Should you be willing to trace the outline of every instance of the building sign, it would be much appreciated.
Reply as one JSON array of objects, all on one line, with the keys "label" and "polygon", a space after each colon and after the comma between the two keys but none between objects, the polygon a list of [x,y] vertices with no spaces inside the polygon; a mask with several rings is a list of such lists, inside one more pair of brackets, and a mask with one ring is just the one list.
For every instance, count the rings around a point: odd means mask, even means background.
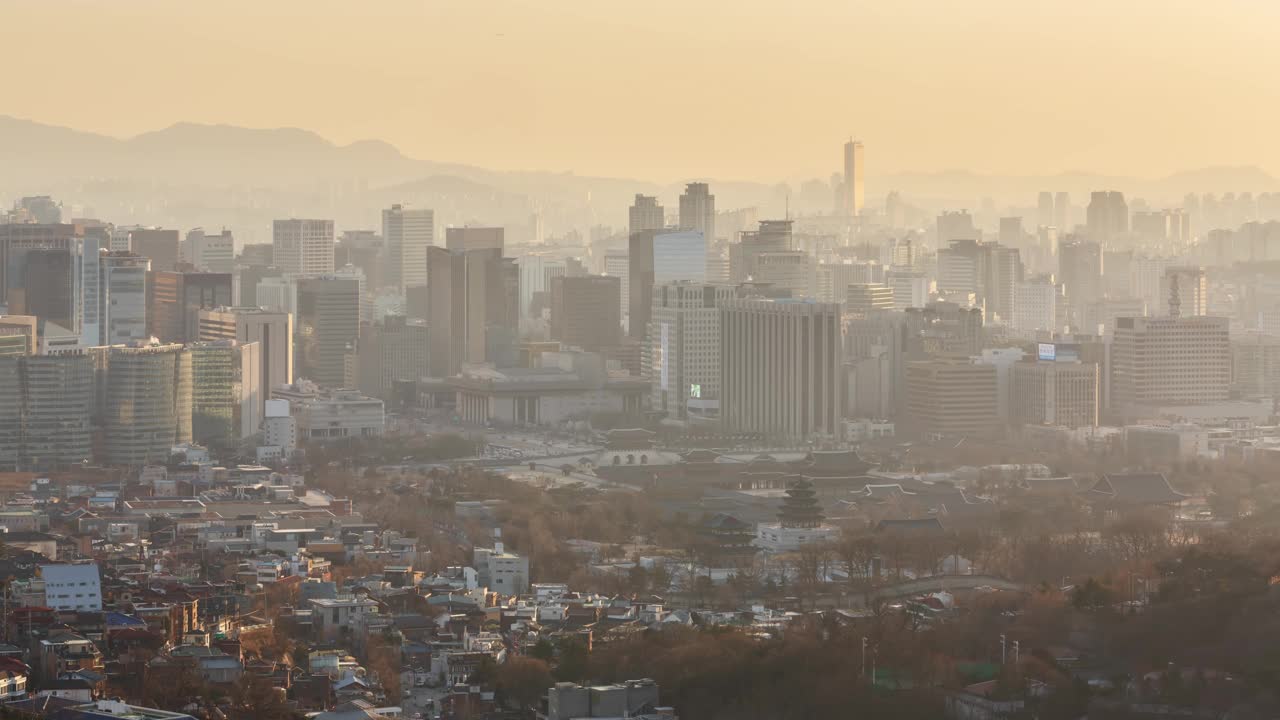
[{"label": "building sign", "polygon": [[1056,345],[1051,343],[1038,343],[1038,359],[1045,361],[1052,361],[1056,360]]},{"label": "building sign", "polygon": [[701,388],[700,384],[691,384],[690,389],[690,398],[701,399]]}]

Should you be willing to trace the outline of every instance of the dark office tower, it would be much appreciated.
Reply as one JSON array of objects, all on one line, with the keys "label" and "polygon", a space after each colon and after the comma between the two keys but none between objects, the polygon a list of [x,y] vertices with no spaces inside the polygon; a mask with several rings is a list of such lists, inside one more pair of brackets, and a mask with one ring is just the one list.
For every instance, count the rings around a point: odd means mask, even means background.
[{"label": "dark office tower", "polygon": [[1129,216],[1127,204],[1122,193],[1114,191],[1096,191],[1091,194],[1091,198],[1087,210],[1087,226],[1089,238],[1092,242],[1106,243],[1128,232],[1129,226]]},{"label": "dark office tower", "polygon": [[294,327],[292,315],[286,312],[275,312],[256,307],[225,307],[199,311],[199,340],[203,342],[234,340],[242,344],[258,343],[262,377],[258,383],[265,401],[273,388],[292,383],[294,379]]},{"label": "dark office tower", "polygon": [[1066,192],[1056,192],[1054,199],[1054,213],[1053,226],[1058,228],[1060,234],[1069,232],[1071,229],[1068,225],[1071,219],[1070,206],[1070,195]]},{"label": "dark office tower", "polygon": [[149,301],[146,315],[151,335],[167,343],[182,343],[193,342],[198,339],[199,310],[235,305],[232,294],[232,275],[224,273],[166,272],[152,272],[148,275],[148,289]]},{"label": "dark office tower", "polygon": [[[42,335],[46,333],[46,323],[62,329],[56,333],[82,335],[86,344],[97,343],[97,264],[99,251],[96,240],[85,236],[83,227],[78,225],[15,223],[0,225],[0,296],[12,314],[38,315]],[[86,289],[93,293],[86,298]]]},{"label": "dark office tower", "polygon": [[759,222],[758,230],[741,232],[738,243],[730,246],[730,279],[732,283],[739,284],[754,276],[757,270],[757,258],[764,253],[783,252],[793,250],[792,220],[765,220]]},{"label": "dark office tower", "polygon": [[446,228],[446,249],[459,252],[477,250],[497,251],[499,257],[504,249],[504,229],[500,227],[461,227],[461,228]]},{"label": "dark office tower", "polygon": [[981,233],[976,229],[972,217],[968,211],[946,211],[937,217],[937,240],[940,247],[957,240],[981,240]]},{"label": "dark office tower", "polygon": [[[365,274],[365,288],[375,290],[394,285],[386,276],[387,269],[386,253],[381,237],[372,231],[345,231],[335,248],[335,267],[340,268],[351,265]],[[408,283],[406,287],[414,284],[425,285],[425,249],[421,261],[423,271],[417,283]]]},{"label": "dark office tower", "polygon": [[75,316],[75,294],[74,271],[71,254],[63,250],[53,249],[36,249],[28,252],[22,276],[25,289],[25,305],[17,311],[22,314],[33,315],[64,328],[74,328]]},{"label": "dark office tower", "polygon": [[553,277],[551,283],[551,308],[550,329],[551,339],[590,351],[598,351],[618,346],[621,341],[621,315],[620,311],[621,279],[617,277],[591,275],[578,277]]},{"label": "dark office tower", "polygon": [[153,229],[135,229],[129,233],[130,250],[136,254],[149,258],[151,262],[152,271],[171,271],[175,269],[179,261],[179,232],[175,230]]},{"label": "dark office tower", "polygon": [[271,244],[267,243],[253,244],[243,246],[240,254],[236,260],[236,264],[244,266],[271,266],[273,262],[273,248]]},{"label": "dark office tower", "polygon": [[704,183],[688,183],[685,192],[679,197],[679,229],[700,231],[707,240],[709,245],[713,243],[716,238],[715,225],[715,196],[710,194],[708,185]]},{"label": "dark office tower", "polygon": [[273,277],[281,277],[283,273],[279,268],[267,265],[240,266],[238,273],[239,293],[236,305],[244,307],[254,307],[260,305],[257,294],[258,285],[263,279]]},{"label": "dark office tower", "polygon": [[434,244],[434,212],[430,209],[408,209],[398,203],[382,211],[382,234],[385,245],[386,268],[383,278],[385,284],[403,291],[408,286],[424,284],[426,280],[426,249]]},{"label": "dark office tower", "polygon": [[403,316],[389,315],[380,322],[363,324],[358,355],[358,388],[363,394],[389,401],[395,397],[395,389],[398,383],[416,384],[420,379],[429,376],[429,334],[425,321],[409,320]]},{"label": "dark office tower", "polygon": [[297,286],[298,309],[296,327],[297,374],[324,387],[335,388],[347,387],[354,378],[348,377],[349,356],[355,356],[359,334],[359,282],[354,279],[319,277],[299,279]]},{"label": "dark office tower", "polygon": [[845,195],[845,213],[851,216],[855,216],[861,213],[864,205],[864,175],[863,144],[859,141],[851,140],[844,145],[844,169],[843,188]]},{"label": "dark office tower", "polygon": [[662,231],[646,230],[632,234],[629,240],[628,265],[628,337],[641,340],[646,336],[651,315],[654,284],[684,280],[696,282],[706,282],[706,241],[700,232],[692,230],[672,230]]},{"label": "dark office tower", "polygon": [[1054,202],[1053,193],[1046,191],[1041,191],[1038,196],[1037,223],[1037,227],[1054,226],[1055,221],[1054,214]]},{"label": "dark office tower", "polygon": [[31,196],[21,198],[17,205],[18,209],[22,210],[30,222],[41,224],[57,224],[62,222],[62,207],[49,196]]},{"label": "dark office tower", "polygon": [[648,196],[636,194],[633,205],[629,208],[629,235],[645,230],[659,230],[665,227],[665,217],[663,207],[657,203],[657,196]]},{"label": "dark office tower", "polygon": [[1064,286],[1068,303],[1077,324],[1082,320],[1084,307],[1102,297],[1104,292],[1103,277],[1103,255],[1101,247],[1098,243],[1071,238],[1059,245],[1059,277]]},{"label": "dark office tower", "polygon": [[431,374],[440,378],[456,375],[463,363],[492,362],[500,366],[513,366],[518,319],[519,297],[519,270],[512,259],[503,258],[499,249],[450,250],[446,248],[434,247],[428,249],[428,318]]}]

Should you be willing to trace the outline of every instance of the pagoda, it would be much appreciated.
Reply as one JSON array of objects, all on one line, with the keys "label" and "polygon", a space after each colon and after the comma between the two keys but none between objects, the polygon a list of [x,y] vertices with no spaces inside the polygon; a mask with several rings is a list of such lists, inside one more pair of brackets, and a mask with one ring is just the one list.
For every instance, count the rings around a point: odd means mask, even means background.
[{"label": "pagoda", "polygon": [[824,518],[811,482],[802,476],[788,487],[785,498],[778,516],[781,526],[790,529],[808,529],[820,527]]}]

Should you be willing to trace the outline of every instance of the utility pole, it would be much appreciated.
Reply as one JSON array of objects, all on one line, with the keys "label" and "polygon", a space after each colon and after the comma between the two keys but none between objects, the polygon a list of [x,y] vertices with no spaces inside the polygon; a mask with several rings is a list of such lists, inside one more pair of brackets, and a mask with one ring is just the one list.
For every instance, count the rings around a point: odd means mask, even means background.
[{"label": "utility pole", "polygon": [[1002,634],[999,636],[1002,654],[1002,659],[1001,663],[1002,665],[1006,664],[1007,658],[1007,647],[1006,636]]},{"label": "utility pole", "polygon": [[1019,666],[1020,656],[1020,642],[1015,640],[1013,643],[1013,647],[1015,658],[1015,667]]},{"label": "utility pole", "polygon": [[866,678],[866,672],[867,668],[866,663],[866,656],[868,645],[868,638],[864,636],[861,639],[861,660],[860,671],[864,681]]}]

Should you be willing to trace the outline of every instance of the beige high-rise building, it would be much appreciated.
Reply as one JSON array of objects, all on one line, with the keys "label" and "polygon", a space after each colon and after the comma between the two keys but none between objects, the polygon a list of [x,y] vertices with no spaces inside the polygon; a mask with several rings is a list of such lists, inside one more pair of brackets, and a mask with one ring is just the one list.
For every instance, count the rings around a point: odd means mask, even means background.
[{"label": "beige high-rise building", "polygon": [[894,290],[887,285],[878,283],[854,283],[847,286],[846,309],[849,314],[864,317],[876,310],[892,310],[894,306]]},{"label": "beige high-rise building", "polygon": [[656,196],[649,196],[637,194],[634,199],[634,203],[629,209],[628,222],[628,236],[647,230],[656,231],[665,228],[665,212],[663,206],[659,204]]},{"label": "beige high-rise building", "polygon": [[863,145],[861,141],[851,140],[844,145],[844,185],[846,213],[855,216],[860,214],[864,206],[865,199]]},{"label": "beige high-rise building", "polygon": [[992,364],[976,364],[966,359],[937,359],[922,361],[911,361],[906,364],[906,423],[909,429],[921,434],[935,434],[955,436],[993,437],[1000,433],[999,408],[998,368]]},{"label": "beige high-rise building", "polygon": [[1231,342],[1232,364],[1232,391],[1234,396],[1246,399],[1256,399],[1275,398],[1280,396],[1280,336],[1253,331],[1232,336]]},{"label": "beige high-rise building", "polygon": [[1012,419],[1015,424],[1049,425],[1075,428],[1097,426],[1100,400],[1100,372],[1097,363],[1040,361],[1019,362],[1013,366],[1011,391]]},{"label": "beige high-rise building", "polygon": [[756,255],[756,267],[753,279],[757,282],[772,284],[775,288],[788,290],[794,298],[814,298],[817,293],[817,267],[814,257],[806,252],[798,250],[766,252]]},{"label": "beige high-rise building", "polygon": [[725,301],[721,318],[721,420],[728,431],[760,433],[771,437],[798,440],[823,435],[837,435],[842,417],[842,381],[840,308],[839,304],[781,300],[736,299]]},{"label": "beige high-rise building", "polygon": [[52,355],[13,355],[0,357],[0,470],[52,470],[77,465],[90,459],[93,437],[91,419],[94,394],[94,367],[92,359],[82,352]]},{"label": "beige high-rise building", "polygon": [[1111,408],[1123,414],[1138,409],[1165,406],[1212,404],[1228,400],[1231,375],[1231,360],[1228,318],[1203,316],[1189,317],[1134,317],[1117,319],[1111,353]]},{"label": "beige high-rise building", "polygon": [[332,220],[314,219],[284,219],[273,221],[273,262],[283,273],[306,276],[316,276],[334,272],[334,228]]},{"label": "beige high-rise building", "polygon": [[685,192],[679,197],[679,227],[683,230],[696,230],[701,232],[706,240],[709,247],[713,246],[716,239],[715,212],[715,196],[709,193],[709,186],[705,183],[687,183]]},{"label": "beige high-rise building", "polygon": [[199,311],[199,326],[198,337],[200,341],[234,340],[242,344],[259,342],[261,357],[261,379],[259,384],[262,389],[263,401],[269,396],[272,388],[292,383],[294,378],[293,316],[289,313],[268,310],[258,307],[223,307]]},{"label": "beige high-rise building", "polygon": [[408,286],[426,285],[427,280],[426,249],[434,244],[434,212],[430,209],[408,209],[398,203],[382,211],[382,229],[386,266],[382,281],[385,285],[397,288],[403,293]]}]

